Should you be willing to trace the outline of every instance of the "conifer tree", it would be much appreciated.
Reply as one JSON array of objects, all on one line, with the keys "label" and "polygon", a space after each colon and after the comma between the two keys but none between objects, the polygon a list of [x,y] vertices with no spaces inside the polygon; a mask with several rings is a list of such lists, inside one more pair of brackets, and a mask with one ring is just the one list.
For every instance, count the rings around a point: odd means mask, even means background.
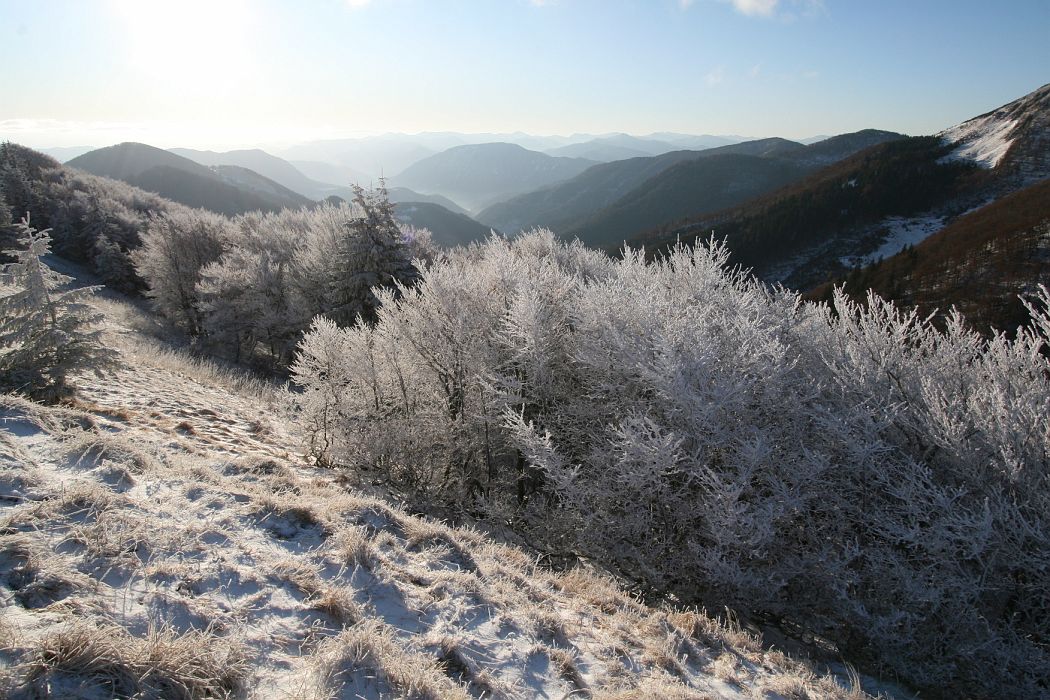
[{"label": "conifer tree", "polygon": [[380,187],[369,192],[354,184],[354,201],[357,216],[348,222],[346,234],[340,241],[336,256],[340,272],[334,281],[333,297],[336,306],[331,316],[341,325],[350,325],[359,317],[374,323],[379,302],[372,290],[377,287],[394,289],[397,283],[411,283],[418,277],[412,262],[410,249],[394,216],[394,204],[390,202],[384,182],[380,181]]},{"label": "conifer tree", "polygon": [[50,236],[47,230],[37,231],[30,226],[28,216],[18,225],[20,249],[7,251],[16,261],[0,268],[0,283],[14,289],[0,298],[0,384],[6,390],[25,394],[44,401],[55,401],[73,393],[69,378],[77,370],[90,370],[99,375],[116,364],[116,353],[102,344],[98,327],[101,317],[83,302],[99,287],[85,287],[68,290],[60,288],[72,279],[54,272],[41,259],[50,252]]},{"label": "conifer tree", "polygon": [[14,246],[16,239],[15,229],[6,197],[2,180],[0,180],[0,260],[4,260],[6,256],[3,251]]}]

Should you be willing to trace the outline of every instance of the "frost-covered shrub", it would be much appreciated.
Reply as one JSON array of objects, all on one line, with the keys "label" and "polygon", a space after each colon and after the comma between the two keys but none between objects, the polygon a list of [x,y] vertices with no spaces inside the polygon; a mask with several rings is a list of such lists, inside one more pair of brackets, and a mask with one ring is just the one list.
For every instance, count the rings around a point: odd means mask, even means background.
[{"label": "frost-covered shrub", "polygon": [[710,605],[725,604],[817,633],[869,667],[887,667],[918,684],[1029,697],[1047,691],[1050,582],[1048,455],[1050,448],[1050,368],[1046,355],[1050,318],[1033,308],[1033,324],[1012,339],[983,340],[956,319],[943,331],[874,297],[863,307],[836,296],[833,311],[726,269],[727,252],[723,246],[677,250],[653,264],[630,250],[617,262],[539,231],[514,241],[496,238],[423,267],[417,287],[376,292],[381,303],[376,324],[343,328],[319,319],[302,342],[294,371],[318,456],[326,462],[376,470],[402,487],[508,520],[538,543],[599,558],[642,584]]}]

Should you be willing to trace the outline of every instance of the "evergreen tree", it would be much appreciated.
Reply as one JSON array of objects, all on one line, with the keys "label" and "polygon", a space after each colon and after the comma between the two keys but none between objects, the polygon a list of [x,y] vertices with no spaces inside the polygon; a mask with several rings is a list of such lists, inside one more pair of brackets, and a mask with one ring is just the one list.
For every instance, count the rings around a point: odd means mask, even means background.
[{"label": "evergreen tree", "polygon": [[354,184],[354,201],[357,217],[347,222],[346,235],[341,238],[336,254],[340,273],[334,281],[333,297],[335,304],[332,316],[341,325],[350,325],[359,317],[368,322],[374,322],[379,304],[373,288],[396,288],[397,283],[413,283],[419,276],[413,265],[410,248],[394,216],[394,204],[390,202],[384,182],[380,181],[380,187],[369,192]]},{"label": "evergreen tree", "polygon": [[17,260],[0,268],[0,283],[14,287],[14,291],[0,298],[0,384],[7,390],[26,394],[45,401],[54,401],[72,393],[69,376],[75,371],[86,369],[99,374],[116,363],[116,352],[103,346],[97,326],[101,317],[83,302],[99,287],[86,287],[69,290],[59,289],[72,278],[55,273],[41,259],[51,251],[49,231],[35,231],[26,217],[19,225],[21,249],[5,251]]},{"label": "evergreen tree", "polygon": [[15,228],[6,197],[3,183],[0,179],[0,260],[8,259],[5,253],[1,252],[14,246],[16,242]]},{"label": "evergreen tree", "polygon": [[130,257],[108,236],[102,235],[94,241],[94,268],[99,277],[109,286],[129,294],[138,290],[139,286]]}]

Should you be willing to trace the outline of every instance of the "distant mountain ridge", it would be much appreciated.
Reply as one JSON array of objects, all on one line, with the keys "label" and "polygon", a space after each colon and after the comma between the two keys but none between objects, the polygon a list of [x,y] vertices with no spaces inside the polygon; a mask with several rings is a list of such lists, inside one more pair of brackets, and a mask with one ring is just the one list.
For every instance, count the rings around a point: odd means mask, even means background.
[{"label": "distant mountain ridge", "polygon": [[578,237],[588,245],[617,249],[623,241],[657,226],[702,212],[719,210],[797,180],[827,162],[835,161],[870,144],[901,137],[891,132],[868,130],[829,139],[809,146],[781,138],[758,139],[699,151],[675,151],[654,157],[630,159],[597,165],[571,180],[494,205],[477,214],[479,220],[506,232],[539,226],[548,227],[563,237]]},{"label": "distant mountain ridge", "polygon": [[[585,141],[545,150],[548,155],[585,158],[601,162],[607,162],[634,157],[654,156],[677,150],[682,150],[682,146],[669,142],[650,137],[639,137],[620,133],[601,136]],[[726,139],[710,136],[710,142],[701,148],[728,145]]]},{"label": "distant mountain ridge", "polygon": [[[672,150],[701,149],[722,146],[753,139],[740,136],[672,133],[668,132],[637,136],[621,133],[554,135],[534,135],[521,132],[500,133],[423,132],[414,134],[390,133],[362,137],[318,140],[297,144],[274,152],[295,165],[306,175],[319,181],[341,184],[355,181],[363,185],[377,181],[380,177],[395,178],[411,165],[425,158],[457,146],[491,143],[511,143],[527,149],[558,156],[591,158],[588,151],[599,161],[655,154]],[[321,171],[333,167],[341,172],[337,178]],[[574,147],[581,144],[589,144],[563,152],[553,152],[563,148]]]},{"label": "distant mountain ridge", "polygon": [[168,151],[210,168],[222,166],[237,166],[251,170],[303,196],[313,200],[320,200],[332,193],[337,186],[345,183],[331,183],[319,182],[308,177],[287,161],[259,149],[234,150],[225,152],[205,151],[182,148],[173,148]]},{"label": "distant mountain ridge", "polygon": [[312,201],[255,172],[242,169],[213,170],[182,156],[144,144],[128,142],[92,151],[70,160],[67,165],[98,175],[120,180],[188,206],[204,208],[227,215],[234,215],[254,210],[271,211],[310,205]]},{"label": "distant mountain ridge", "polygon": [[454,147],[415,163],[397,177],[391,178],[391,184],[430,194],[441,194],[467,208],[476,210],[499,200],[573,177],[596,163],[587,159],[554,157],[510,143],[487,143]]}]

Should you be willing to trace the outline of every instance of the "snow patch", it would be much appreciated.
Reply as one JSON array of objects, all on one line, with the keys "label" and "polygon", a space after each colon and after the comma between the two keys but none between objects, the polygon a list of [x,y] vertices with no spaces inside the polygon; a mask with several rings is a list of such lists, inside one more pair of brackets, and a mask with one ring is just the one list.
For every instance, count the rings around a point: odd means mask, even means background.
[{"label": "snow patch", "polygon": [[843,265],[849,267],[858,266],[863,267],[896,254],[903,250],[907,245],[915,245],[921,242],[944,227],[945,216],[938,216],[927,215],[916,217],[888,217],[881,222],[878,227],[887,231],[886,237],[878,249],[864,256],[847,256],[839,259]]},{"label": "snow patch", "polygon": [[976,118],[942,131],[939,135],[948,144],[958,144],[956,148],[942,160],[967,160],[989,169],[996,167],[1012,145],[1014,140],[1011,136],[1018,123],[1018,119],[1006,119],[995,114]]}]

